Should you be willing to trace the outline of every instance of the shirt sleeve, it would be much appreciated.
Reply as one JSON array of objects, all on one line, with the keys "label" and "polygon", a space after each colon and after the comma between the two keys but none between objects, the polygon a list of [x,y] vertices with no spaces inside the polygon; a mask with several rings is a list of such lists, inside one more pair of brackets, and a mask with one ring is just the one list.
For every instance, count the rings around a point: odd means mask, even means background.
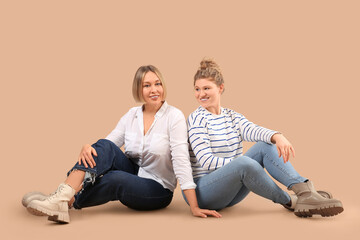
[{"label": "shirt sleeve", "polygon": [[197,160],[203,169],[207,170],[212,171],[229,163],[232,160],[229,158],[218,157],[213,154],[210,143],[210,139],[207,130],[207,122],[204,116],[194,113],[189,116],[187,124],[188,124],[188,129],[189,139],[190,145],[195,155]]},{"label": "shirt sleeve", "polygon": [[116,127],[110,133],[105,139],[112,141],[112,142],[120,148],[124,145],[125,129],[127,119],[129,115],[130,111],[124,115],[119,121]]},{"label": "shirt sleeve", "polygon": [[196,185],[193,180],[191,167],[188,149],[187,134],[187,130],[185,118],[182,112],[179,110],[174,116],[170,124],[170,128],[169,132],[170,138],[170,148],[172,161],[174,172],[179,182],[180,186],[182,190],[191,189],[195,189]]},{"label": "shirt sleeve", "polygon": [[259,126],[248,120],[242,115],[238,113],[235,113],[239,116],[235,117],[238,119],[239,133],[242,138],[244,141],[253,142],[263,141],[271,144],[271,138],[275,133],[279,133],[276,131],[272,130]]}]

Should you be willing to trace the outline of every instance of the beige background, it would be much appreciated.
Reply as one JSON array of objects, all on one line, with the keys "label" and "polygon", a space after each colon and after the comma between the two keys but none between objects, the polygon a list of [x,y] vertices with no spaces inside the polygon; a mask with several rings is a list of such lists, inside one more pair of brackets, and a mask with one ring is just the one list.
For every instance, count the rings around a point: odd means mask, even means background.
[{"label": "beige background", "polygon": [[[0,224],[2,239],[60,239],[80,237],[87,239],[173,239],[199,238],[204,239],[282,239],[313,239],[317,236],[327,239],[355,239],[360,235],[359,172],[359,88],[360,39],[359,28],[360,18],[358,1],[220,1],[185,1],[173,3],[166,1],[43,1],[0,1],[1,159],[2,164]],[[238,111],[257,124],[283,132],[294,145],[297,155],[292,161],[301,174],[312,179],[318,188],[331,190],[336,197],[342,200],[345,207],[344,213],[332,218],[301,219],[279,206],[252,194],[239,205],[222,211],[223,219],[200,219],[192,217],[177,187],[174,200],[167,209],[149,212],[135,212],[116,202],[80,211],[71,211],[72,222],[67,225],[56,225],[41,217],[31,216],[21,205],[20,201],[23,194],[34,189],[51,193],[64,178],[66,172],[74,163],[82,145],[104,137],[113,129],[121,116],[135,104],[131,95],[131,84],[134,73],[140,65],[153,64],[162,71],[168,86],[168,102],[182,110],[186,116],[198,106],[193,96],[192,78],[201,59],[206,56],[213,57],[222,68],[226,84],[222,105]]]}]

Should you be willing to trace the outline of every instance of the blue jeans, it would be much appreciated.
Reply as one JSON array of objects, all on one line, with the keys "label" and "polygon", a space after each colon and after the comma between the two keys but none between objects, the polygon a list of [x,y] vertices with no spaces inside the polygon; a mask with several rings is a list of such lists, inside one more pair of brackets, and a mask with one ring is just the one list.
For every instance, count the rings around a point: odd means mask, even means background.
[{"label": "blue jeans", "polygon": [[159,183],[151,179],[142,178],[137,175],[139,167],[132,160],[127,158],[121,150],[115,144],[105,139],[101,139],[91,146],[96,150],[98,156],[93,156],[96,163],[95,168],[86,167],[77,163],[68,173],[76,169],[90,173],[91,177],[84,180],[83,189],[75,195],[75,201],[73,204],[74,208],[79,209],[86,207],[100,205],[112,201],[118,200],[125,205],[131,208],[139,210],[150,210],[163,208],[169,205],[172,200],[173,192],[165,188]]},{"label": "blue jeans", "polygon": [[294,184],[306,181],[307,179],[300,176],[293,167],[290,162],[284,163],[282,158],[279,158],[276,146],[262,142],[258,142],[247,151],[245,155],[235,159],[226,165],[206,175],[199,178],[193,179],[197,185],[196,193],[200,209],[201,208],[213,209],[218,210],[235,205],[244,199],[251,191],[276,203],[285,204],[290,203],[290,198],[288,194],[276,185],[263,168],[267,170],[271,176],[284,185],[289,188]]}]

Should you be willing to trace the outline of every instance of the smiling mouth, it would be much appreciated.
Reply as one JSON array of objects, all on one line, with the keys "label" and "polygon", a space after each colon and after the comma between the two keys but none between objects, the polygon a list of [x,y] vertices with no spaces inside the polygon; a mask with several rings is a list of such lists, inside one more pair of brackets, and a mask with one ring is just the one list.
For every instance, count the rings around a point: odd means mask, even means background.
[{"label": "smiling mouth", "polygon": [[155,96],[150,96],[151,99],[155,99],[159,98],[159,95],[153,95]]},{"label": "smiling mouth", "polygon": [[200,98],[200,101],[206,101],[210,98]]}]

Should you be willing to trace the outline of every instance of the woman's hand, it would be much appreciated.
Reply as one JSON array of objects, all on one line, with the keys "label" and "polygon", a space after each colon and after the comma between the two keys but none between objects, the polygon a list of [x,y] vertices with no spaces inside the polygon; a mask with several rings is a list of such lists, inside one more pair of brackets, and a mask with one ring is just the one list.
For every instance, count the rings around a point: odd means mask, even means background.
[{"label": "woman's hand", "polygon": [[290,153],[292,153],[293,157],[295,157],[295,151],[291,143],[280,133],[277,133],[272,136],[271,141],[273,143],[275,143],[280,157],[282,156],[284,160],[284,163],[288,162],[288,161],[290,157]]},{"label": "woman's hand", "polygon": [[82,162],[87,169],[89,164],[92,169],[95,165],[96,167],[96,164],[94,160],[92,155],[97,156],[97,152],[96,151],[91,145],[87,144],[82,147],[78,160],[78,162],[81,166]]},{"label": "woman's hand", "polygon": [[183,192],[185,195],[189,205],[190,205],[191,213],[192,211],[193,216],[205,218],[208,216],[213,216],[217,218],[223,217],[217,211],[213,210],[204,209],[200,209],[198,206],[197,198],[196,196],[195,189],[185,189],[187,190],[183,190]]},{"label": "woman's hand", "polygon": [[208,216],[212,216],[217,218],[221,218],[222,216],[221,214],[214,210],[202,209],[201,209],[198,207],[193,207],[195,208],[191,208],[191,209],[193,216],[205,218]]}]

